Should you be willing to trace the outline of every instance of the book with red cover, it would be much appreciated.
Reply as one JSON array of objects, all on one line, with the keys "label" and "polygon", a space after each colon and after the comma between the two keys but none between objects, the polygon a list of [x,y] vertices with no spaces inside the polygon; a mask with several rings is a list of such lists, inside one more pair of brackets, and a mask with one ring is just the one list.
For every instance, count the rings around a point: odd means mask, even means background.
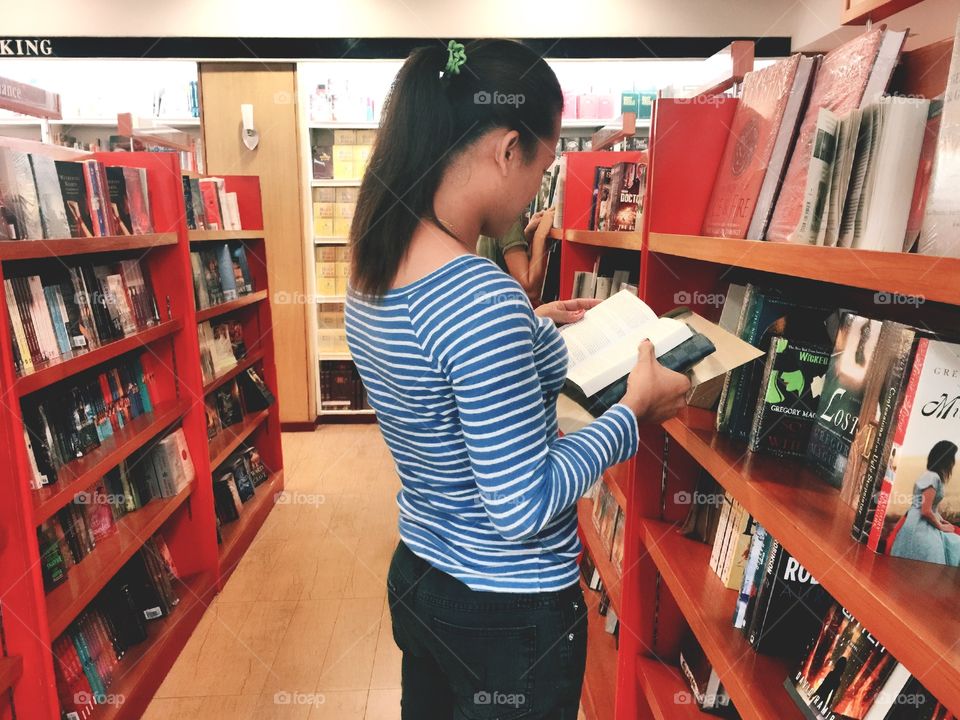
[{"label": "book with red cover", "polygon": [[925,132],[923,139],[911,206],[903,248],[903,252],[910,252],[917,243],[921,234],[936,152],[943,108],[943,96],[931,101]]},{"label": "book with red cover", "polygon": [[703,224],[702,235],[718,237],[745,238],[752,219],[755,205],[768,168],[800,62],[801,56],[797,54],[759,71],[747,73],[743,82],[743,93],[736,110]]},{"label": "book with red cover", "polygon": [[812,92],[766,235],[767,241],[790,241],[800,221],[818,115],[821,108],[827,108],[839,116],[859,107],[872,72],[885,30],[882,26],[878,26],[826,54],[819,67]]},{"label": "book with red cover", "polygon": [[217,185],[213,182],[205,180],[201,180],[199,184],[204,207],[204,213],[208,229],[215,230],[221,230],[224,226],[220,208]]}]

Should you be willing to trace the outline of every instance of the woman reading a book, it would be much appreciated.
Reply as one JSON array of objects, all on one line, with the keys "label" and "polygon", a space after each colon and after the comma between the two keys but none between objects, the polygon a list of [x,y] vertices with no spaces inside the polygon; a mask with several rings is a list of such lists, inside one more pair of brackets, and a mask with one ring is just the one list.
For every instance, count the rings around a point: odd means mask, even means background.
[{"label": "woman reading a book", "polygon": [[479,235],[503,236],[538,190],[544,170],[554,161],[563,99],[555,74],[541,58],[520,43],[484,39],[466,45],[431,46],[414,51],[400,69],[383,112],[381,130],[360,190],[351,232],[353,271],[346,306],[347,340],[402,483],[398,497],[400,538],[387,579],[394,638],[402,651],[402,717],[406,720],[524,717],[528,720],[576,720],[586,656],[586,606],[578,582],[577,501],[609,467],[630,458],[638,448],[638,423],[657,423],[677,413],[690,381],[658,365],[649,342],[641,346],[624,398],[583,430],[558,438],[556,403],[567,372],[567,351],[555,324],[579,320],[584,308],[575,301],[533,308],[518,281],[474,252]]},{"label": "woman reading a book", "polygon": [[958,446],[951,441],[942,440],[935,443],[928,454],[926,472],[922,473],[914,485],[912,501],[890,549],[891,555],[960,567],[960,535],[956,534],[954,525],[944,519],[938,509],[944,495],[944,486],[950,479],[955,468]]}]

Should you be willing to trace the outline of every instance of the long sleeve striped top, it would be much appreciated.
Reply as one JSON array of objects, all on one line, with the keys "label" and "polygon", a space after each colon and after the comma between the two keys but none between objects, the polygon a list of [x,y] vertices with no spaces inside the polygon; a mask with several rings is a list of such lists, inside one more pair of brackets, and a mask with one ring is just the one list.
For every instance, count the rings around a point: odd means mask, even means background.
[{"label": "long sleeve striped top", "polygon": [[618,404],[581,431],[558,437],[556,402],[568,369],[566,346],[552,321],[536,316],[519,283],[488,260],[464,254],[412,284],[389,291],[375,302],[349,291],[346,306],[346,329],[348,344],[402,483],[398,496],[400,537],[414,553],[475,590],[530,593],[563,589],[577,581],[576,559],[580,551],[575,503],[608,467],[634,455],[639,441],[636,420],[629,408]]}]

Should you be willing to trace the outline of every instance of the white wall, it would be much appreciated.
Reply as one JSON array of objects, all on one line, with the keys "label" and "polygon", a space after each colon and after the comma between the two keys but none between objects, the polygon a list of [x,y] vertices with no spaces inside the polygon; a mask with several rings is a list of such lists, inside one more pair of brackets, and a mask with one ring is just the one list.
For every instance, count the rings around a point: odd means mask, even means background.
[{"label": "white wall", "polygon": [[792,10],[797,0],[523,0],[125,0],[85,0],[73,3],[57,0],[0,0],[3,36],[50,35],[301,37],[476,37],[493,36],[524,37],[635,36],[782,36],[791,34]]}]

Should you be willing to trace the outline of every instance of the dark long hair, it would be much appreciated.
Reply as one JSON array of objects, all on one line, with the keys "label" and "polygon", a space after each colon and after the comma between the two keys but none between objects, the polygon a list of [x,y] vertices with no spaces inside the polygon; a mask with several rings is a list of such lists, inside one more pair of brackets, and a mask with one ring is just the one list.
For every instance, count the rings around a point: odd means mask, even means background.
[{"label": "dark long hair", "polygon": [[448,56],[447,48],[440,43],[412,51],[396,77],[384,107],[380,129],[360,189],[350,233],[353,288],[367,296],[380,297],[387,291],[421,218],[437,222],[432,204],[443,174],[455,158],[485,132],[498,126],[517,131],[526,159],[534,157],[539,139],[551,137],[563,102],[559,82],[549,65],[529,48],[515,41],[489,39],[470,42],[465,47],[466,61],[457,74],[444,72]]},{"label": "dark long hair", "polygon": [[944,483],[949,480],[955,465],[958,447],[955,443],[946,440],[942,440],[935,443],[928,454],[927,465],[927,470],[937,473]]}]

